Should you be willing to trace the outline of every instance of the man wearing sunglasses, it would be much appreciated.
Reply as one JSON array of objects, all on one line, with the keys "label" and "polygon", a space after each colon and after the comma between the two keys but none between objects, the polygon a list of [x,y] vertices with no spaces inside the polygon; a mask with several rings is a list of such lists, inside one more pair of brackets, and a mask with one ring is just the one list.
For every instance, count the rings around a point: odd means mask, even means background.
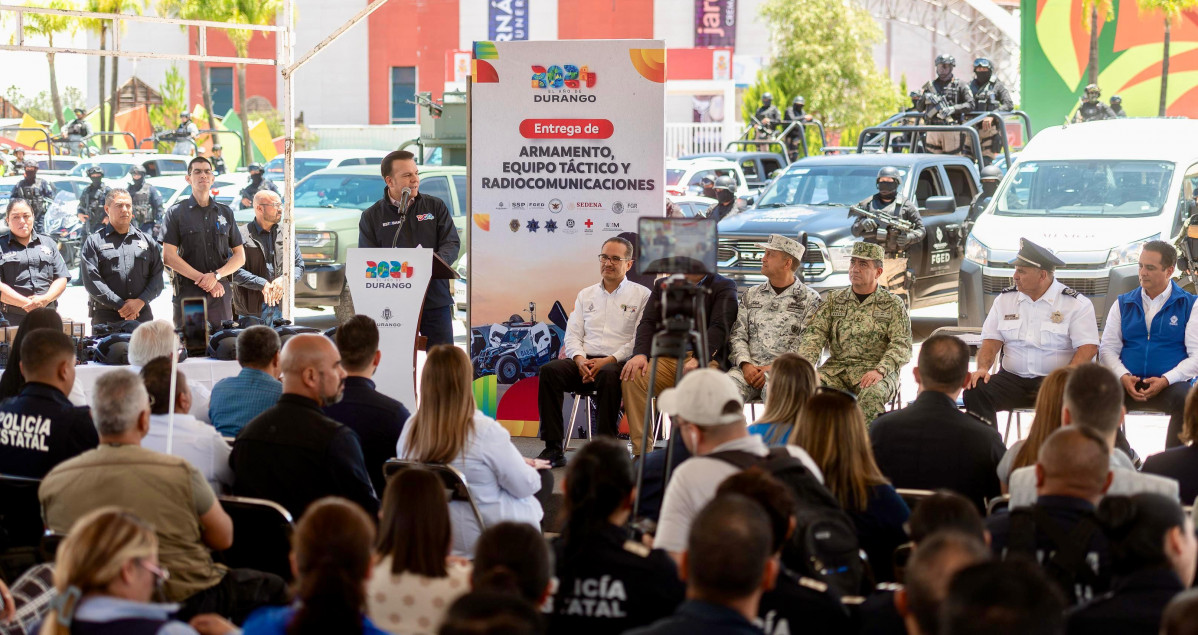
[{"label": "man wearing sunglasses", "polygon": [[886,404],[898,391],[901,368],[912,358],[912,339],[910,319],[904,301],[878,284],[883,268],[884,249],[878,244],[859,242],[853,245],[849,273],[851,287],[830,292],[804,332],[798,354],[812,361],[819,360],[826,346],[831,355],[819,369],[823,385],[855,394],[868,424],[884,410]]},{"label": "man wearing sunglasses", "polygon": [[563,411],[564,392],[591,395],[598,401],[598,433],[614,437],[618,434],[619,410],[622,396],[621,371],[625,362],[632,356],[636,329],[651,292],[648,288],[628,280],[627,275],[633,264],[633,245],[626,239],[614,237],[604,241],[598,259],[602,281],[585,288],[578,294],[573,312],[569,315],[563,347],[563,358],[548,363],[540,368],[538,403],[541,437],[546,447],[537,458],[548,461],[554,468],[565,465],[563,445],[564,422]]}]

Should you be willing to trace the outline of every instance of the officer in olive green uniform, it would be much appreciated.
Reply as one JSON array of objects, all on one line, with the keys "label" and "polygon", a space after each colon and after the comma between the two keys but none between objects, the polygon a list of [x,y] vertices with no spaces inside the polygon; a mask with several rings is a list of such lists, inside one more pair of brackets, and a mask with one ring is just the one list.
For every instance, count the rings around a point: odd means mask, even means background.
[{"label": "officer in olive green uniform", "polygon": [[818,293],[797,279],[795,273],[800,265],[806,248],[796,240],[773,233],[768,242],[756,245],[764,250],[761,269],[768,282],[748,289],[742,297],[730,338],[730,377],[737,385],[746,401],[760,397],[764,400],[765,378],[763,373],[768,372],[772,361],[780,354],[796,350],[805,327],[810,321],[822,302]]},{"label": "officer in olive green uniform", "polygon": [[823,385],[853,393],[858,396],[858,403],[868,423],[884,411],[886,403],[898,392],[901,368],[911,359],[912,339],[910,319],[903,301],[878,285],[885,253],[880,245],[858,242],[853,245],[849,275],[852,287],[831,292],[806,328],[798,353],[811,361],[819,360],[825,347],[830,350],[830,357],[819,369]]}]

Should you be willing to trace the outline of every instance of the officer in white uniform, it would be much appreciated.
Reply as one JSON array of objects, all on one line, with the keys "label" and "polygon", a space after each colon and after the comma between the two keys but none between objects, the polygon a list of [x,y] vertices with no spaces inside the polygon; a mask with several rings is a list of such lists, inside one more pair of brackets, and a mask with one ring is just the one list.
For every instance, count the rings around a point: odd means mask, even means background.
[{"label": "officer in white uniform", "polygon": [[[1022,238],[1020,250],[1014,261],[1014,285],[1003,290],[995,300],[983,325],[982,333],[983,343],[977,357],[977,367],[963,396],[965,409],[995,425],[997,411],[1034,407],[1038,389],[1045,376],[1059,368],[1091,361],[1098,352],[1099,337],[1093,305],[1087,298],[1053,278],[1054,269],[1064,263],[1048,250]],[[991,369],[1000,349],[1003,353],[1000,371],[991,375]]]}]

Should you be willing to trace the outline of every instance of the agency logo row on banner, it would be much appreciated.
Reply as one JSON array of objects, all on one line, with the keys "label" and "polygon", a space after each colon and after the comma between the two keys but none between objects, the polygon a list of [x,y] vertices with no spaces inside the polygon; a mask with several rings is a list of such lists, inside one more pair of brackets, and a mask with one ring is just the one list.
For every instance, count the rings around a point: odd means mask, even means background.
[{"label": "agency logo row on banner", "polygon": [[472,231],[470,247],[471,354],[479,403],[515,434],[537,434],[535,376],[542,365],[558,357],[565,334],[567,311],[572,311],[577,292],[600,281],[598,255],[606,239],[619,235],[634,241],[638,216],[664,216],[664,163],[665,50],[663,41],[633,40],[531,42],[475,42],[472,59],[470,196]]}]

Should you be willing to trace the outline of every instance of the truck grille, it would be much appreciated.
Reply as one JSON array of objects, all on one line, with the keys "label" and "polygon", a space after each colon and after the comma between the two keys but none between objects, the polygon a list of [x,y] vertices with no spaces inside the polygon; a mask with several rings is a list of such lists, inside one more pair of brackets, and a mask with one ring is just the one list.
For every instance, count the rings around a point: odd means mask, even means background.
[{"label": "truck grille", "polygon": [[[1108,293],[1109,283],[1109,278],[1058,278],[1064,285],[1077,291],[1085,296],[1102,296]],[[984,275],[982,281],[983,293],[990,294],[999,293],[1003,289],[1013,285],[1013,279],[1008,277]]]},{"label": "truck grille", "polygon": [[[717,255],[719,266],[740,269],[758,266],[765,251],[757,244],[769,242],[768,236],[751,238],[720,239]],[[808,240],[802,263],[805,278],[809,279],[823,276],[827,268],[821,244],[812,240]]]}]

